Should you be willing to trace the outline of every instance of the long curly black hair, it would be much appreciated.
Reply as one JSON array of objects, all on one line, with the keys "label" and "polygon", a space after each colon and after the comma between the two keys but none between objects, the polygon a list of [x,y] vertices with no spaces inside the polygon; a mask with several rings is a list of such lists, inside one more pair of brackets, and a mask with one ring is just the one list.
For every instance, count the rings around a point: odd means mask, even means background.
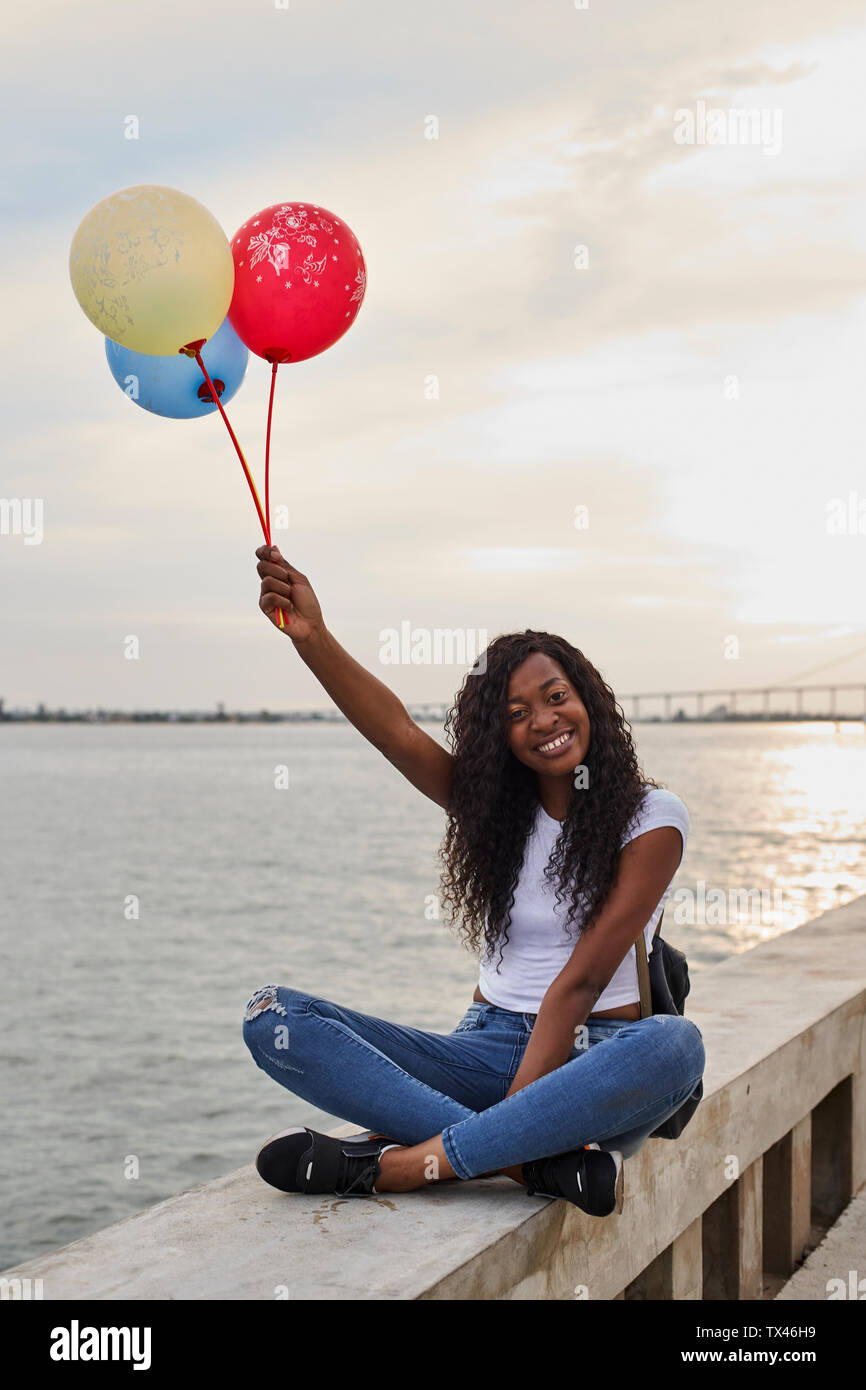
[{"label": "long curly black hair", "polygon": [[495,637],[466,676],[445,721],[445,731],[455,760],[447,829],[438,856],[442,864],[441,899],[467,947],[477,954],[483,940],[490,952],[499,941],[501,961],[527,837],[536,816],[540,800],[536,773],[517,758],[509,745],[507,692],[511,673],[533,652],[542,652],[560,664],[585,706],[590,720],[590,744],[584,760],[587,785],[571,796],[569,808],[545,872],[559,905],[570,895],[568,919],[578,918],[582,930],[590,930],[615,882],[622,836],[640,805],[647,787],[658,785],[641,773],[629,726],[611,688],[584,654],[564,639],[540,630]]}]

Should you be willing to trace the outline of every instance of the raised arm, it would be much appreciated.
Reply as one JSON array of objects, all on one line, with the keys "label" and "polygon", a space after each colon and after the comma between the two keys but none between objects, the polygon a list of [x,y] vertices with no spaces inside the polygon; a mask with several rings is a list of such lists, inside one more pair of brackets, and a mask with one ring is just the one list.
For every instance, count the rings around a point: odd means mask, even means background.
[{"label": "raised arm", "polygon": [[[454,758],[413,720],[403,704],[389,688],[345,651],[326,627],[317,598],[307,577],[287,562],[276,547],[262,546],[256,550],[258,573],[262,580],[259,606],[275,627],[291,638],[296,651],[349,721],[420,791],[446,810],[450,801]],[[277,609],[284,612],[286,627],[280,630]]]}]

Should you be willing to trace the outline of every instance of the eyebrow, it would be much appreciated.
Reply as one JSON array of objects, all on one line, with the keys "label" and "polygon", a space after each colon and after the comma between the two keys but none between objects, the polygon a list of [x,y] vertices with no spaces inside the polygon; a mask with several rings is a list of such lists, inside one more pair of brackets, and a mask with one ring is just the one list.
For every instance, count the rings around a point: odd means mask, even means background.
[{"label": "eyebrow", "polygon": [[[543,692],[549,686],[559,681],[566,681],[564,675],[550,678],[541,684],[538,689]],[[514,703],[518,702],[523,698],[520,696],[509,696],[506,703]]]}]

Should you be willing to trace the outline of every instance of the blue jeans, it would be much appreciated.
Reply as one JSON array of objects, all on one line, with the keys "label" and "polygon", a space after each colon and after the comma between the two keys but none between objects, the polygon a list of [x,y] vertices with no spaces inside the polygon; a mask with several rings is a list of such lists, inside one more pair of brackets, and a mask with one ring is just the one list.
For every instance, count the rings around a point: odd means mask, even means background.
[{"label": "blue jeans", "polygon": [[448,1161],[459,1178],[468,1179],[592,1143],[630,1155],[640,1148],[652,1131],[687,1099],[702,1076],[705,1060],[702,1035],[694,1023],[679,1015],[653,1015],[641,1020],[591,1020],[576,1034],[576,1045],[565,1063],[506,1099],[537,1016],[473,1001],[451,1034],[436,1034],[369,1016],[292,988],[270,985],[256,992],[247,1006],[242,1033],[257,1065],[285,1088],[321,1110],[410,1146],[440,1135]]}]

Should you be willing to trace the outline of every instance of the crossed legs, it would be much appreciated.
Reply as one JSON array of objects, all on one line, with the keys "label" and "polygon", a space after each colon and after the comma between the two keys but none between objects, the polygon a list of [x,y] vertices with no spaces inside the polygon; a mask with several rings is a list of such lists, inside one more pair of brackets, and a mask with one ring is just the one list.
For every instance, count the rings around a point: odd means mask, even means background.
[{"label": "crossed legs", "polygon": [[380,1161],[379,1191],[407,1191],[437,1181],[505,1174],[520,1183],[522,1163],[597,1142],[604,1148],[619,1148],[626,1156],[640,1148],[649,1133],[690,1094],[704,1070],[704,1051],[699,1029],[683,1017],[662,1015],[590,1031],[590,1046],[578,1051],[560,1068],[506,1098],[528,1036],[520,1030],[520,1016],[489,1015],[483,1026],[441,1035],[371,1017],[287,987],[267,986],[250,999],[244,1022],[244,1037],[257,1065],[294,1094],[327,1112],[385,1135],[404,1147],[388,1150]]}]

